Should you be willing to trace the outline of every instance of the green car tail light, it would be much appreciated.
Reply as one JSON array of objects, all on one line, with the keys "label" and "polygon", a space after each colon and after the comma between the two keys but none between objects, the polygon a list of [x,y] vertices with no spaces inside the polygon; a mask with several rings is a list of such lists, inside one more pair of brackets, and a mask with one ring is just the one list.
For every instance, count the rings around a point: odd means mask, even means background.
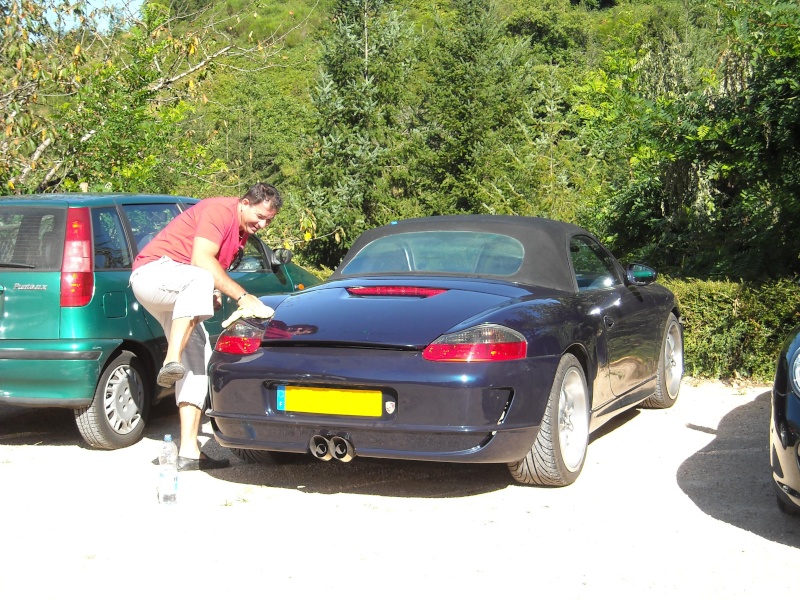
[{"label": "green car tail light", "polygon": [[92,232],[89,208],[68,208],[67,224],[61,272],[61,307],[77,307],[86,306],[91,300],[94,289],[93,259],[92,252]]}]

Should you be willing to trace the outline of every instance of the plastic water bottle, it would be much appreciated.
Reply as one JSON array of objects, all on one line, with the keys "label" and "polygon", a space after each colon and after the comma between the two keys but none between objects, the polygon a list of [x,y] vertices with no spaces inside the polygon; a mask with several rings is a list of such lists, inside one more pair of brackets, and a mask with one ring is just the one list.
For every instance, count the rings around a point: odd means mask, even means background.
[{"label": "plastic water bottle", "polygon": [[160,467],[158,487],[158,499],[161,504],[172,505],[177,502],[177,491],[178,481],[177,460],[178,452],[176,444],[174,443],[170,434],[166,434],[163,441],[159,455],[159,463]]}]

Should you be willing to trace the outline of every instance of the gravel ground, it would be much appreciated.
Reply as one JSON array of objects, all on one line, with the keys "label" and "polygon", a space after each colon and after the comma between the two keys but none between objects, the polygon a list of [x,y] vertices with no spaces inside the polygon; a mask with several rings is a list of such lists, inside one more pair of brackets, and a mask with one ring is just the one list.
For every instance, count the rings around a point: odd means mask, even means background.
[{"label": "gravel ground", "polygon": [[[38,599],[108,595],[116,600],[152,595],[177,599],[228,594],[334,595],[349,599],[397,598],[419,593],[536,595],[557,593],[559,598],[676,598],[749,598],[796,594],[800,559],[800,520],[785,516],[776,507],[768,456],[769,388],[686,380],[678,403],[670,410],[635,410],[614,420],[593,436],[583,474],[568,488],[546,489],[514,485],[504,465],[464,465],[358,459],[348,464],[307,461],[289,465],[250,465],[233,458],[229,469],[180,474],[177,506],[157,504],[155,460],[163,433],[179,434],[175,407],[159,407],[150,422],[144,439],[131,448],[110,452],[90,450],[82,444],[69,411],[0,407],[0,511],[5,519],[0,546],[0,599]],[[214,457],[231,456],[215,443],[205,422],[205,451]]]}]

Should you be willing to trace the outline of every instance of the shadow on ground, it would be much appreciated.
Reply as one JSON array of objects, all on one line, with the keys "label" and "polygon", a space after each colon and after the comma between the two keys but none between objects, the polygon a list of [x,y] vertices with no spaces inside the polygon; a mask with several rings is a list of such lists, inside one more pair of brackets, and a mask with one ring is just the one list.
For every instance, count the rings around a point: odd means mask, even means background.
[{"label": "shadow on ground", "polygon": [[515,485],[506,466],[495,464],[467,464],[361,458],[346,464],[338,462],[322,462],[307,455],[299,455],[296,460],[288,464],[265,465],[244,463],[232,457],[233,468],[210,472],[214,477],[235,483],[293,489],[306,493],[319,494],[336,494],[340,493],[374,495],[389,497],[443,498],[469,496],[487,493]]},{"label": "shadow on ground", "polygon": [[[274,453],[280,461],[267,464],[246,463],[235,457],[211,439],[203,450],[215,458],[226,456],[231,458],[233,468],[208,472],[216,478],[234,483],[295,489],[308,493],[327,494],[347,493],[396,497],[439,498],[462,497],[488,493],[514,486],[529,487],[515,482],[505,464],[473,464],[381,459],[359,457],[347,464],[332,460],[325,463],[308,455]],[[639,414],[639,410],[631,410],[613,419],[591,435],[590,443],[623,426]]]},{"label": "shadow on ground", "polygon": [[716,431],[688,423],[686,427],[715,435],[713,441],[685,461],[678,470],[677,481],[680,487],[699,508],[714,518],[751,532],[769,540],[800,548],[800,519],[786,515],[778,510],[769,461],[770,392],[765,392],[752,401],[729,412],[721,421]]},{"label": "shadow on ground", "polygon": [[[0,405],[0,445],[17,446],[33,445],[90,447],[83,439],[77,427],[73,410],[64,408],[38,408],[4,405]],[[163,439],[163,434],[167,432],[177,434],[179,428],[177,408],[173,397],[168,396],[156,406],[152,407],[143,436],[155,439]]]},{"label": "shadow on ground", "polygon": [[[333,462],[325,463],[304,455],[287,455],[288,463],[274,465],[248,464],[233,455],[212,438],[205,443],[203,450],[214,458],[230,458],[232,468],[214,471],[207,474],[218,479],[235,483],[297,489],[303,492],[325,494],[347,493],[376,494],[401,497],[457,497],[485,493],[514,484],[505,465],[473,465],[359,458],[348,464]],[[13,446],[77,446],[89,449],[77,429],[72,410],[56,408],[40,408],[0,406],[0,445]],[[145,439],[161,440],[166,432],[179,436],[179,419],[174,401],[165,401],[152,408],[144,434]]]},{"label": "shadow on ground", "polygon": [[0,406],[0,444],[9,446],[22,445],[36,445],[61,446],[80,445],[84,444],[75,424],[74,414],[72,410],[57,408],[41,408],[33,409],[25,407],[7,406]]}]

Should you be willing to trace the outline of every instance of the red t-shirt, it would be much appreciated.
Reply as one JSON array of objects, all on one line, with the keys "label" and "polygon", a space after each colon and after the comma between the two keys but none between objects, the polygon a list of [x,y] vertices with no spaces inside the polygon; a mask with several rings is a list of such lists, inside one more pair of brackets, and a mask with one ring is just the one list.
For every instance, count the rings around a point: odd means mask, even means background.
[{"label": "red t-shirt", "polygon": [[212,197],[201,201],[176,217],[142,249],[132,265],[134,269],[165,256],[177,262],[191,264],[193,242],[196,237],[202,237],[219,245],[220,249],[216,257],[223,269],[228,269],[239,249],[243,247],[248,238],[248,232],[240,234],[239,227],[239,199],[235,197]]}]

